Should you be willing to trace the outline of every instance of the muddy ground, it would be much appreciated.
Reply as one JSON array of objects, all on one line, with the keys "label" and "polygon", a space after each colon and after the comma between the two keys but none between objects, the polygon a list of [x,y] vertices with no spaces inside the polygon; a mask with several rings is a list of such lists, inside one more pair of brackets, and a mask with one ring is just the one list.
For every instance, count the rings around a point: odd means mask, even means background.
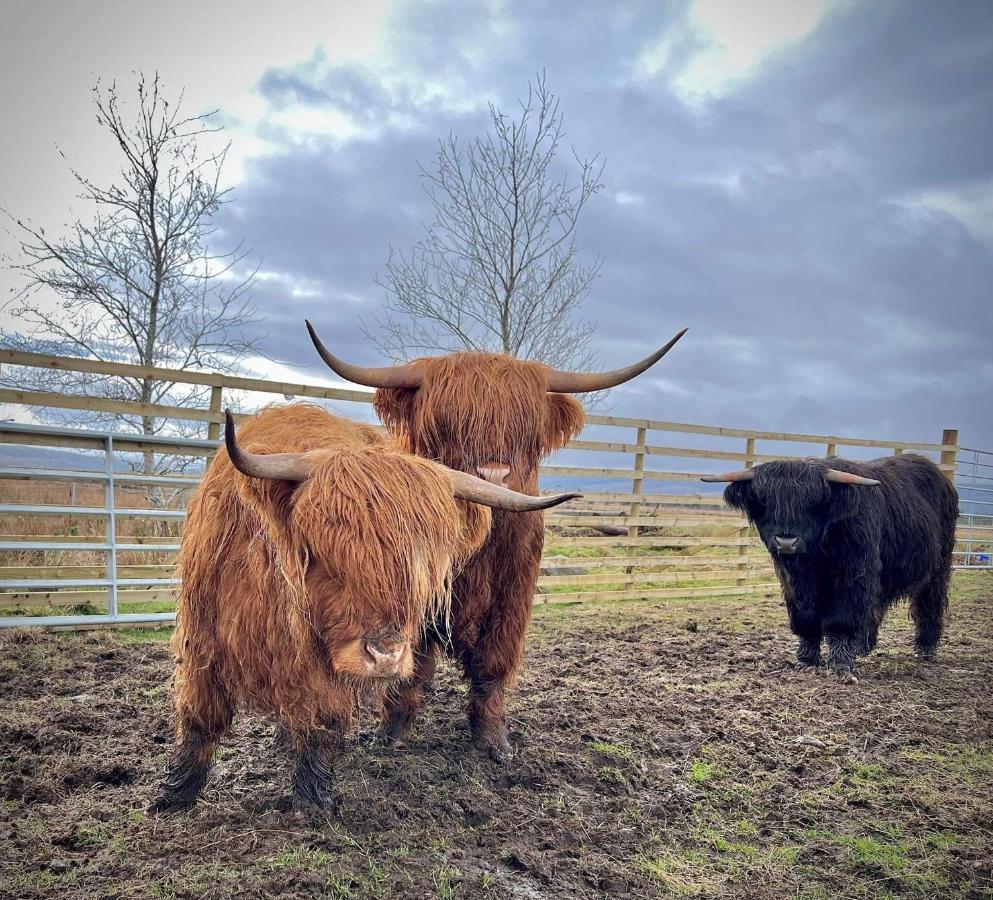
[{"label": "muddy ground", "polygon": [[708,896],[775,897],[993,896],[993,578],[958,578],[949,635],[937,665],[914,660],[904,608],[890,612],[877,653],[860,665],[858,685],[842,686],[825,675],[787,672],[793,645],[777,602],[729,600],[539,608],[525,668],[512,708],[517,757],[504,767],[471,751],[463,724],[463,689],[451,668],[445,668],[409,749],[391,752],[371,741],[372,718],[339,764],[343,808],[338,818],[310,818],[282,810],[289,784],[289,763],[271,747],[271,723],[245,716],[224,747],[201,805],[191,814],[155,819],[144,814],[170,744],[170,655],[160,634],[11,635],[0,637],[0,891],[3,897],[488,897],[499,898]]}]

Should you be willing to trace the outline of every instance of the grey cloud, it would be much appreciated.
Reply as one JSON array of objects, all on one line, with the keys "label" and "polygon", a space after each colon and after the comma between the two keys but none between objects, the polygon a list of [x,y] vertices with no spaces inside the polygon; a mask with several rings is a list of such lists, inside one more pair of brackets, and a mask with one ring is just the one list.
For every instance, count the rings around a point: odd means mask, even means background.
[{"label": "grey cloud", "polygon": [[426,99],[420,85],[437,80],[457,96],[488,96],[507,106],[543,66],[562,100],[570,139],[580,153],[605,153],[607,190],[591,203],[579,237],[583,252],[605,260],[586,312],[599,324],[600,355],[610,364],[638,356],[686,323],[692,332],[660,368],[610,398],[615,412],[744,426],[934,440],[944,425],[959,425],[970,442],[993,446],[987,398],[993,385],[989,348],[993,330],[993,251],[946,214],[908,205],[907,195],[993,178],[989,133],[993,115],[993,24],[984,4],[865,4],[842,7],[801,43],[779,54],[729,95],[693,110],[668,89],[666,78],[693,47],[682,45],[655,79],[635,77],[635,59],[684,17],[685,7],[635,4],[603,10],[551,2],[510,5],[494,16],[464,14],[462,4],[409,5],[399,12],[390,43],[396,77],[385,87],[369,69],[328,65],[319,58],[263,75],[259,90],[275,109],[294,103],[333,106],[374,129],[372,139],[294,141],[272,130],[280,152],[254,161],[225,218],[225,228],[259,250],[268,269],[317,282],[322,297],[290,300],[277,282],[260,286],[274,357],[292,361],[313,359],[300,320],[310,315],[360,362],[375,359],[356,326],[381,300],[373,281],[391,246],[406,247],[418,239],[426,208],[416,162],[430,162],[437,139],[450,131],[471,136],[483,125],[482,110],[452,110],[444,98]]}]

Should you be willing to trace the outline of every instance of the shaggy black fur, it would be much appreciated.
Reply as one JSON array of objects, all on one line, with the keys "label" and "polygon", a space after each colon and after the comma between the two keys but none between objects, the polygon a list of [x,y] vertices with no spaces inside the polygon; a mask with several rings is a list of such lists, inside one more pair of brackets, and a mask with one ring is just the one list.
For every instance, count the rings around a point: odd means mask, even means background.
[{"label": "shaggy black fur", "polygon": [[191,808],[195,803],[206,782],[210,768],[210,761],[203,762],[204,749],[209,742],[202,733],[191,729],[170,757],[156,798],[148,811],[155,813],[175,812]]},{"label": "shaggy black fur", "polygon": [[[954,547],[958,500],[954,487],[933,462],[918,455],[904,454],[863,463],[836,458],[770,462],[756,467],[754,480],[731,483],[724,492],[725,501],[734,508],[745,511],[769,550],[784,593],[792,631],[798,636],[797,667],[819,664],[822,636],[828,640],[828,668],[850,678],[856,655],[867,655],[876,645],[879,626],[887,609],[901,597],[909,597],[916,629],[915,648],[921,657],[933,658],[941,635]],[[828,467],[881,481],[879,486],[852,486],[825,481]],[[784,544],[795,553],[782,553]]]},{"label": "shaggy black fur", "polygon": [[334,809],[341,800],[332,785],[333,764],[342,735],[334,730],[323,731],[316,730],[308,736],[307,744],[298,752],[296,768],[293,781],[294,802],[303,807],[311,806],[323,809]]}]

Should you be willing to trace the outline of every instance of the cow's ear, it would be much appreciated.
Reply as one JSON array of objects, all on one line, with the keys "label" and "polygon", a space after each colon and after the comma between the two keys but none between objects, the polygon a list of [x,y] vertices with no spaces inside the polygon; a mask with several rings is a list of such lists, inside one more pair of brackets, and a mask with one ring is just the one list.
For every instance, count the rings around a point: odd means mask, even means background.
[{"label": "cow's ear", "polygon": [[395,435],[409,434],[413,427],[417,389],[399,388],[377,389],[374,398],[374,407],[377,414],[389,431]]},{"label": "cow's ear", "polygon": [[732,508],[742,511],[748,511],[752,495],[752,482],[749,480],[741,480],[729,484],[725,490],[723,495],[725,503]]},{"label": "cow's ear", "polygon": [[580,403],[568,394],[547,393],[547,412],[545,432],[542,436],[542,452],[547,454],[563,447],[582,430],[585,422],[585,414]]},{"label": "cow's ear", "polygon": [[871,487],[833,483],[829,485],[831,493],[828,513],[829,521],[836,522],[850,518],[856,514],[860,508],[864,492],[875,489]]}]

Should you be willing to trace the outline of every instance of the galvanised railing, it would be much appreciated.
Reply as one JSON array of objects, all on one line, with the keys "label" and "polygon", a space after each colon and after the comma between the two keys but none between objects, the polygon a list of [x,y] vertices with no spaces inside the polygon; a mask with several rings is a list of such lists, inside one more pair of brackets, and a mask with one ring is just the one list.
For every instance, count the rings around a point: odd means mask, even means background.
[{"label": "galvanised railing", "polygon": [[959,505],[960,509],[955,569],[993,569],[993,451],[964,448],[959,448],[954,482],[959,493]]},{"label": "galvanised railing", "polygon": [[0,577],[0,593],[54,589],[103,589],[101,596],[106,596],[107,612],[102,614],[25,616],[0,617],[0,628],[30,626],[74,626],[107,624],[172,622],[175,612],[120,613],[119,593],[122,588],[162,586],[173,586],[179,583],[176,577],[120,577],[117,554],[125,551],[162,552],[179,550],[179,542],[147,543],[118,539],[118,520],[125,517],[165,520],[181,520],[186,516],[183,509],[121,507],[116,500],[116,486],[130,484],[194,488],[200,479],[192,476],[161,475],[116,471],[117,446],[124,446],[132,453],[140,446],[147,452],[165,448],[171,454],[193,451],[197,455],[204,455],[216,448],[218,441],[137,435],[11,423],[2,423],[5,435],[19,436],[26,444],[36,440],[49,446],[62,440],[77,448],[103,450],[103,467],[98,470],[0,466],[0,478],[40,481],[98,482],[105,486],[103,506],[43,505],[24,503],[0,503],[0,516],[60,516],[103,519],[106,524],[104,539],[91,541],[13,540],[0,538],[0,551],[17,552],[42,551],[80,551],[105,554],[105,577],[75,579],[66,577],[13,579]]}]

